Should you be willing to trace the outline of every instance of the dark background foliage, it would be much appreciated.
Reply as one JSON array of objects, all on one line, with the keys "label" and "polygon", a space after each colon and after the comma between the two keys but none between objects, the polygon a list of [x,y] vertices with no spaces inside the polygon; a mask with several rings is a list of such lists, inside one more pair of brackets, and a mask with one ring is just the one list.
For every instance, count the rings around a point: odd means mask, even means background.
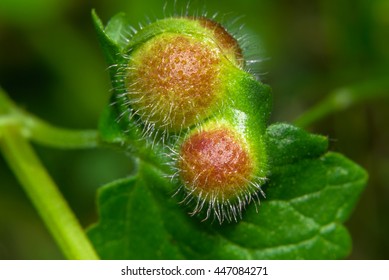
[{"label": "dark background foliage", "polygon": [[[267,58],[253,70],[262,80],[273,88],[274,102],[272,121],[284,121],[291,122],[307,109],[338,88],[358,85],[362,82],[373,83],[389,75],[389,2],[385,0],[336,0],[294,1],[279,0],[233,1],[191,1],[192,10],[201,12],[207,10],[211,15],[217,11],[226,24],[236,28],[245,23],[243,31],[249,35],[246,41],[251,57]],[[105,22],[118,11],[126,12],[134,26],[163,16],[164,1],[151,0],[147,1],[114,0],[110,1],[2,0],[0,4],[0,85],[25,109],[57,125],[74,128],[95,128],[102,109],[108,100],[110,87],[106,65],[96,39],[90,16],[90,10],[94,7]],[[346,224],[350,229],[354,245],[350,259],[389,259],[389,223],[387,217],[389,210],[389,137],[388,127],[389,99],[386,95],[366,101],[341,112],[329,116],[309,127],[310,131],[329,136],[332,149],[344,154],[367,169],[370,175],[369,183],[352,217]],[[125,156],[110,150],[72,151],[62,151],[36,146],[39,154],[85,228],[97,220],[95,200],[97,188],[113,179],[123,176],[131,171],[131,163]],[[2,158],[0,158],[0,259],[40,259],[63,258],[55,244]],[[186,5],[179,2],[174,8],[173,1],[167,1],[166,15],[171,15],[175,9],[180,14]],[[382,89],[388,95],[389,89]]]}]

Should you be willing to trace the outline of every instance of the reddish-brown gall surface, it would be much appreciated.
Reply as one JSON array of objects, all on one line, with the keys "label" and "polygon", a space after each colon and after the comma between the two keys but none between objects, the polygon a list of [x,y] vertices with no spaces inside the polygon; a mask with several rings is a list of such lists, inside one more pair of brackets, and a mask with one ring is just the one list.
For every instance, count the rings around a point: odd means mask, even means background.
[{"label": "reddish-brown gall surface", "polygon": [[176,130],[193,125],[200,118],[207,117],[207,113],[216,101],[220,86],[219,75],[221,65],[220,56],[218,49],[185,35],[171,34],[157,37],[146,43],[142,50],[137,53],[129,65],[129,72],[127,78],[127,88],[130,99],[134,100],[133,107],[146,117],[148,121],[154,122],[171,130]]},{"label": "reddish-brown gall surface", "polygon": [[229,198],[240,192],[250,181],[253,170],[252,160],[248,151],[239,139],[227,128],[219,128],[212,130],[199,132],[192,135],[185,141],[181,148],[179,166],[181,173],[181,177],[188,189],[193,189],[198,193],[205,195]]},{"label": "reddish-brown gall surface", "polygon": [[237,40],[229,33],[227,31],[221,24],[212,20],[202,17],[198,19],[201,25],[206,28],[212,31],[217,43],[221,49],[225,51],[233,54],[236,61],[241,66],[244,62],[242,49],[241,49]]}]

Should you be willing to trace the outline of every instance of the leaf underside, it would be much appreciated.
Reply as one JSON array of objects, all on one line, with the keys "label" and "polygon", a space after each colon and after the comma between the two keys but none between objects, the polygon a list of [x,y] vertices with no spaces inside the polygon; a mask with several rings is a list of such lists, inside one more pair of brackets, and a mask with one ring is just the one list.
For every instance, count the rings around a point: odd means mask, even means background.
[{"label": "leaf underside", "polygon": [[335,259],[347,257],[351,248],[351,239],[346,229],[342,224],[349,216],[367,180],[367,176],[364,170],[340,154],[327,152],[327,141],[325,137],[309,134],[302,130],[287,124],[276,124],[267,128],[267,140],[272,172],[264,188],[266,195],[257,210],[254,204],[250,204],[245,211],[241,221],[220,225],[215,221],[201,222],[201,218],[188,216],[185,205],[180,205],[178,198],[172,196],[178,187],[165,178],[163,173],[153,166],[141,161],[136,175],[110,183],[100,190],[98,200],[100,215],[100,221],[89,230],[89,235],[102,259]]}]

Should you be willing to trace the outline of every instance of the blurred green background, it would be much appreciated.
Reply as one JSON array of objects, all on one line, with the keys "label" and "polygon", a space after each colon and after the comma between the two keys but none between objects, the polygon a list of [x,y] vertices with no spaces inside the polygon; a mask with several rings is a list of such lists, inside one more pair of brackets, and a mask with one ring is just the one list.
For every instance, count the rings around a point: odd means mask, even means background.
[{"label": "blurred green background", "polygon": [[[217,11],[226,24],[236,28],[245,23],[244,33],[250,34],[245,42],[252,58],[256,55],[267,59],[254,68],[262,81],[273,87],[274,105],[272,121],[292,121],[331,92],[341,87],[357,86],[361,83],[378,84],[389,75],[389,0],[312,0],[200,1],[191,0],[191,9],[201,14],[206,9],[211,15]],[[126,12],[134,26],[164,16],[163,7],[167,2],[166,14],[171,15],[174,9],[179,13],[186,4],[179,0],[175,9],[173,1],[150,1],[115,0],[105,1],[55,0],[0,0],[0,84],[18,104],[24,108],[56,125],[73,128],[95,128],[100,112],[107,102],[110,87],[106,65],[96,39],[91,21],[90,12],[94,7],[105,22],[120,10]],[[389,259],[389,121],[389,88],[383,88],[381,96],[368,100],[341,112],[329,116],[309,127],[310,131],[329,136],[332,150],[341,152],[367,169],[370,175],[369,184],[348,224],[354,243],[350,259]],[[37,151],[83,225],[87,227],[97,219],[95,196],[98,187],[129,172],[131,164],[125,156],[111,150],[62,151],[36,146]],[[59,259],[63,258],[32,206],[0,155],[0,259]]]}]

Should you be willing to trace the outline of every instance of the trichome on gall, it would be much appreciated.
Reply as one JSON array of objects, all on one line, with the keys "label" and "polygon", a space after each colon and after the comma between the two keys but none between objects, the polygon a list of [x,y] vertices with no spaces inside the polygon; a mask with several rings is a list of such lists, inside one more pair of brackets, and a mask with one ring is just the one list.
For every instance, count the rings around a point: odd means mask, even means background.
[{"label": "trichome on gall", "polygon": [[145,137],[154,138],[160,134],[162,138],[181,139],[177,141],[161,141],[162,145],[169,145],[169,149],[173,150],[175,174],[184,195],[184,202],[192,207],[191,213],[216,218],[219,222],[237,220],[241,217],[243,209],[251,202],[259,202],[259,196],[264,194],[261,187],[266,179],[267,169],[267,157],[263,137],[268,114],[269,90],[243,69],[244,63],[242,51],[237,41],[220,24],[202,17],[198,18],[179,17],[160,20],[145,27],[130,38],[124,57],[128,60],[120,71],[125,91],[119,95],[119,103],[127,105],[131,116],[136,116],[136,123],[143,127]]}]

